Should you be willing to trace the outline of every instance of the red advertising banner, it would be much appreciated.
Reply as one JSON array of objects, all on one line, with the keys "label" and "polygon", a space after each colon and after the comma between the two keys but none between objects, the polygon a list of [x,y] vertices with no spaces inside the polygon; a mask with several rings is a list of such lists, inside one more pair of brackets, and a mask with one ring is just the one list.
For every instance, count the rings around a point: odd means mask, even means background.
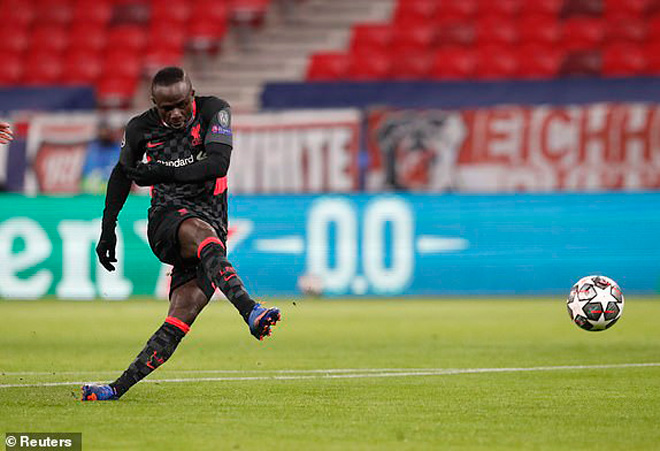
[{"label": "red advertising banner", "polygon": [[369,164],[366,176],[367,189],[373,191],[388,189],[405,189],[422,191],[513,192],[643,190],[660,188],[660,106],[656,104],[633,103],[617,104],[604,103],[580,106],[541,106],[535,107],[509,106],[457,111],[429,110],[373,110],[367,116]]}]

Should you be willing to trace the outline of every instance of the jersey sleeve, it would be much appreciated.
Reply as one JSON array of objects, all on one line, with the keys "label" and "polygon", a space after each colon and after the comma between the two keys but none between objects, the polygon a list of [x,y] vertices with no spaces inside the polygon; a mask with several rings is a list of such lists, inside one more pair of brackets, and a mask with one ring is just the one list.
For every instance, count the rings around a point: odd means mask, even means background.
[{"label": "jersey sleeve", "polygon": [[139,126],[135,118],[127,124],[122,141],[119,161],[123,166],[134,167],[143,157],[145,150],[143,144],[141,147],[141,135]]},{"label": "jersey sleeve", "polygon": [[209,115],[209,120],[204,142],[204,144],[215,143],[223,144],[232,147],[233,145],[233,134],[231,126],[231,110],[228,103],[218,98],[210,98],[206,107],[205,105],[205,113]]}]

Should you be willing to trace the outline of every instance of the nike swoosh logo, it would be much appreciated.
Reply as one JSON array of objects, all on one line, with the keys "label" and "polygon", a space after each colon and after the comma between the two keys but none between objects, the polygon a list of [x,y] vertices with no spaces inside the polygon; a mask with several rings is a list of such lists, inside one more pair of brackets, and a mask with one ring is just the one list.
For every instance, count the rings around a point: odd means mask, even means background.
[{"label": "nike swoosh logo", "polygon": [[156,143],[148,142],[147,144],[147,148],[152,148],[157,147],[164,144],[164,142],[160,142]]}]

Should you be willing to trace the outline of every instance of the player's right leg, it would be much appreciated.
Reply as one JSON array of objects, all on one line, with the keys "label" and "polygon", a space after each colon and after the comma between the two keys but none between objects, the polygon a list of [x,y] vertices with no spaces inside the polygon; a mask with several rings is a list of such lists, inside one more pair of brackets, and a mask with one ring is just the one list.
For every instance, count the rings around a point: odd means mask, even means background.
[{"label": "player's right leg", "polygon": [[170,306],[166,320],[147,342],[145,346],[128,368],[118,379],[108,385],[83,385],[82,390],[82,401],[113,400],[118,399],[134,385],[162,365],[170,358],[198,315],[210,299],[210,294],[203,291],[199,286],[195,278],[174,289],[170,296]]},{"label": "player's right leg", "polygon": [[251,298],[233,266],[226,257],[225,245],[220,239],[213,227],[199,218],[194,217],[184,220],[178,231],[178,237],[182,259],[198,258],[201,266],[214,288],[220,289],[239,312],[249,327],[252,335],[260,340],[271,334],[271,328],[282,318],[279,309],[273,307],[267,308],[256,302]]}]

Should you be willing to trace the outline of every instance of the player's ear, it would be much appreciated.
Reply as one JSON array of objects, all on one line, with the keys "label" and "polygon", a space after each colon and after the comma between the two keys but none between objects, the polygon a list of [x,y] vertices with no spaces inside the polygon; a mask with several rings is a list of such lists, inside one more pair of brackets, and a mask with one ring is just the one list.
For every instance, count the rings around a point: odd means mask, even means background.
[{"label": "player's ear", "polygon": [[156,105],[156,101],[154,96],[152,96],[154,95],[150,96],[150,99],[153,104]]}]

